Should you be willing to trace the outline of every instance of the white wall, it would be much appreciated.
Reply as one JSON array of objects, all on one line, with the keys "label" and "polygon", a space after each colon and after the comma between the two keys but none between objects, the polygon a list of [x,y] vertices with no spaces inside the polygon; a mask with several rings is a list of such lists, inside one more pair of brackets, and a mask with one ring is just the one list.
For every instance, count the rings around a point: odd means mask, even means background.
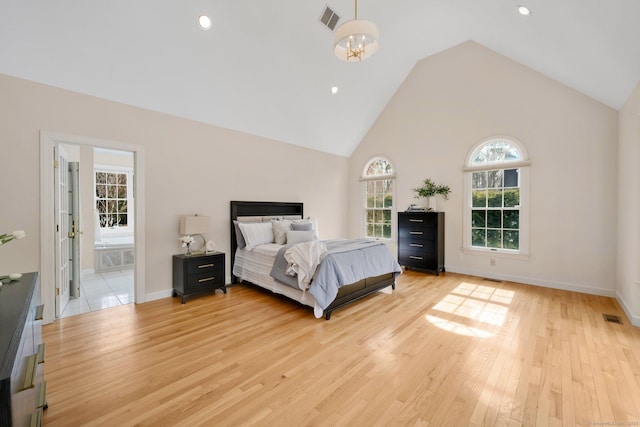
[{"label": "white wall", "polygon": [[628,315],[636,326],[640,326],[640,170],[638,166],[640,162],[640,83],[620,110],[620,135],[618,165],[618,231],[617,288],[618,298]]},{"label": "white wall", "polygon": [[[234,200],[256,200],[301,201],[305,203],[305,213],[319,218],[322,236],[327,238],[343,236],[347,233],[347,222],[340,207],[346,204],[347,192],[348,159],[300,147],[121,104],[7,76],[0,74],[0,155],[3,165],[0,170],[0,232],[9,232],[19,228],[27,231],[27,237],[0,247],[0,274],[40,270],[39,146],[41,130],[142,146],[145,150],[146,222],[146,299],[159,295],[169,295],[172,284],[171,255],[184,252],[178,241],[178,222],[181,215],[196,213],[213,216],[214,231],[206,236],[215,241],[219,250],[229,253],[229,201]],[[227,264],[227,281],[231,272]]]},{"label": "white wall", "polygon": [[[361,231],[361,188],[358,177],[367,161],[377,155],[384,155],[394,164],[397,174],[397,210],[403,210],[415,200],[410,189],[418,186],[426,177],[451,187],[452,191],[448,201],[439,200],[439,204],[446,213],[445,263],[447,270],[605,295],[615,296],[617,173],[618,115],[616,111],[509,59],[472,42],[467,42],[418,62],[349,160],[350,230],[352,237]],[[463,168],[467,154],[480,141],[495,135],[511,136],[525,145],[531,160],[530,258],[526,260],[497,258],[495,267],[489,267],[489,256],[461,254],[463,222]]]}]

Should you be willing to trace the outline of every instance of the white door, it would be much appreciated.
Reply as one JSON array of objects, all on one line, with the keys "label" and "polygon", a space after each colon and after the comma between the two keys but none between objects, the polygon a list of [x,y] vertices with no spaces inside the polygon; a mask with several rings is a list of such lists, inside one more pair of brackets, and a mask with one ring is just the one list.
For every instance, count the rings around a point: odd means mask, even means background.
[{"label": "white door", "polygon": [[70,272],[69,276],[70,286],[70,298],[76,298],[80,297],[80,241],[80,207],[79,174],[79,162],[75,161],[68,162],[69,168],[69,205],[68,225],[71,231],[68,233],[70,250]]},{"label": "white door", "polygon": [[69,229],[69,180],[68,157],[62,146],[56,144],[54,147],[54,163],[55,167],[54,180],[54,186],[56,193],[54,197],[54,209],[56,225],[55,246],[55,255],[57,270],[55,284],[55,316],[60,317],[66,307],[69,300],[70,289],[69,282],[69,241],[68,237]]}]

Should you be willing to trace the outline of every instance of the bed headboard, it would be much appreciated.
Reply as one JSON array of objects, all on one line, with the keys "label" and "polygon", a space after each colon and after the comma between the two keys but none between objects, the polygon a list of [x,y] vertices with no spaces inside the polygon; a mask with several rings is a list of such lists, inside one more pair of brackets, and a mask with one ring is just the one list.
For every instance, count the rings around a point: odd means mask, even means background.
[{"label": "bed headboard", "polygon": [[233,221],[238,219],[238,217],[243,217],[250,216],[254,217],[269,216],[299,216],[303,219],[303,203],[299,202],[267,202],[245,201],[230,201],[230,245],[231,251],[230,255],[231,279],[231,283],[236,283],[237,279],[233,274],[233,267],[235,259],[235,254],[237,247],[237,243],[235,229]]}]

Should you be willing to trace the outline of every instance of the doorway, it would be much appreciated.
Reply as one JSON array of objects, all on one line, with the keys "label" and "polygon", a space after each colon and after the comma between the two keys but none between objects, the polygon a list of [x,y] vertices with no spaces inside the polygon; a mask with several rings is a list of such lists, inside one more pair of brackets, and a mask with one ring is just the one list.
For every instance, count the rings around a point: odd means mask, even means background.
[{"label": "doorway", "polygon": [[54,204],[59,227],[56,245],[56,265],[59,270],[57,283],[55,317],[62,318],[134,302],[135,232],[135,204],[133,188],[134,176],[134,157],[133,152],[79,145],[57,144],[54,148],[57,160]]},{"label": "doorway", "polygon": [[[42,297],[45,307],[43,322],[49,323],[66,314],[74,314],[131,302],[144,303],[145,288],[144,283],[144,150],[139,146],[78,136],[41,132],[41,266],[40,277]],[[63,151],[71,164],[78,161],[80,206],[78,218],[72,216],[74,197],[69,190],[73,185],[72,177],[64,186],[59,182],[62,175],[55,166],[62,163],[58,157]],[[101,166],[112,168],[113,174],[108,179],[117,181],[107,190],[104,182],[105,197],[100,201],[95,195],[98,189],[94,164],[93,157],[102,159]],[[112,243],[119,238],[126,238],[131,244],[125,250],[122,246],[106,248],[105,256],[96,253],[96,242],[103,244]],[[114,155],[130,163],[123,165],[113,164]],[[65,304],[65,286],[69,282],[69,303]],[[102,221],[108,227],[99,227],[101,216],[99,209],[102,205],[106,208],[102,211]],[[79,273],[77,285],[72,280],[74,272]],[[80,247],[73,256],[73,241]],[[102,260],[102,264],[96,268],[96,259]],[[108,289],[110,293],[99,294]],[[66,198],[59,195],[66,192]],[[121,261],[116,262],[117,255]]]}]

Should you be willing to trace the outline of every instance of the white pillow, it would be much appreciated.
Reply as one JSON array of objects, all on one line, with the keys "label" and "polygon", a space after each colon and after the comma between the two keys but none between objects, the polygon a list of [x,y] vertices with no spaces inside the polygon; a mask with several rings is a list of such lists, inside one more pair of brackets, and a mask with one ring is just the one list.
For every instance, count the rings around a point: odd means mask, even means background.
[{"label": "white pillow", "polygon": [[290,230],[286,232],[287,238],[287,244],[293,244],[316,240],[315,239],[313,231],[304,231]]},{"label": "white pillow", "polygon": [[268,243],[273,243],[274,239],[273,228],[270,222],[264,222],[260,223],[238,223],[238,224],[246,242],[245,250],[251,250],[258,245]]},{"label": "white pillow", "polygon": [[276,244],[285,245],[287,242],[286,232],[291,229],[291,220],[270,220],[273,227],[274,239]]}]

